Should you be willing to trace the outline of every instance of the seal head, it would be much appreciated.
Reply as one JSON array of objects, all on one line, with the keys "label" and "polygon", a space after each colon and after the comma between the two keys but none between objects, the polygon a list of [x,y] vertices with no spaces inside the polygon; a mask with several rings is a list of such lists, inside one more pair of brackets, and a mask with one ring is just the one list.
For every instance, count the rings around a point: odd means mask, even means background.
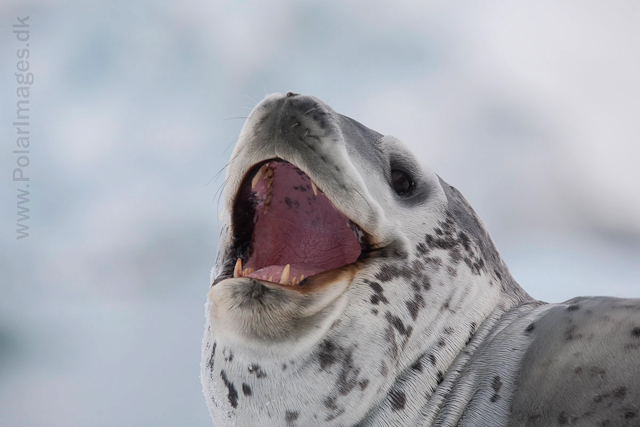
[{"label": "seal head", "polygon": [[204,391],[215,425],[337,425],[401,423],[424,416],[424,406],[440,385],[453,362],[477,337],[505,312],[530,298],[512,279],[482,224],[460,193],[418,162],[400,140],[380,134],[337,112],[316,98],[291,93],[268,95],[249,115],[227,168],[219,249],[206,308],[207,325],[203,343],[202,376]]}]

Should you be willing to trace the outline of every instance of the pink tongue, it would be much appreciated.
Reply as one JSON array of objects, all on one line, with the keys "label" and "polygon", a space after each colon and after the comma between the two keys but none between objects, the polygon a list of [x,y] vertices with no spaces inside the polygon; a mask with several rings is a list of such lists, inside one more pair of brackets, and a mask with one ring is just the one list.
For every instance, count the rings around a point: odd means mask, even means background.
[{"label": "pink tongue", "polygon": [[[348,219],[334,208],[330,201],[321,193],[314,195],[309,177],[293,165],[285,162],[272,162],[273,178],[270,190],[267,186],[266,175],[261,177],[254,189],[254,194],[258,201],[256,208],[258,212],[252,239],[252,254],[244,264],[244,268],[251,268],[255,270],[250,277],[279,282],[281,274],[286,264],[291,264],[289,278],[299,278],[302,274],[306,277],[354,262],[360,256],[360,245],[348,224]],[[266,204],[269,194],[272,198]]]}]

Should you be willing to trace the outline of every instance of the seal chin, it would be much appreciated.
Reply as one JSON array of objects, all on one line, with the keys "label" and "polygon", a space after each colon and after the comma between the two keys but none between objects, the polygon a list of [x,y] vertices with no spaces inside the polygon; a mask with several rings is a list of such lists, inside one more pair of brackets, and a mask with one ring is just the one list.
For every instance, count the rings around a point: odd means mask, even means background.
[{"label": "seal chin", "polygon": [[298,349],[303,341],[315,342],[344,310],[346,302],[340,298],[348,287],[358,269],[356,263],[312,276],[305,286],[288,286],[246,277],[225,279],[211,288],[208,294],[212,324],[216,326],[216,334],[224,335],[231,341],[239,340],[245,345],[249,342],[255,342],[263,346],[265,342],[278,345],[285,341],[296,342]]}]

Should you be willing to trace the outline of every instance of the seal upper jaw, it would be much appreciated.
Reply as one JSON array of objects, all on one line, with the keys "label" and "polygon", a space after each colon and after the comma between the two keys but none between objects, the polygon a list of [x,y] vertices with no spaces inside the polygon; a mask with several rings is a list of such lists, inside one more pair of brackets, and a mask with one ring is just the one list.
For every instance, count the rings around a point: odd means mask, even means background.
[{"label": "seal upper jaw", "polygon": [[[223,222],[229,223],[236,199],[246,177],[256,165],[276,158],[291,163],[303,171],[331,202],[336,209],[355,223],[366,233],[372,244],[378,247],[393,238],[385,211],[368,190],[370,184],[363,178],[372,166],[355,163],[347,148],[347,143],[339,125],[339,116],[327,105],[312,97],[297,96],[289,99],[282,94],[273,94],[265,98],[250,114],[244,125],[228,166],[225,184],[225,210]],[[321,113],[318,119],[309,116]],[[302,101],[298,106],[293,102]]]}]

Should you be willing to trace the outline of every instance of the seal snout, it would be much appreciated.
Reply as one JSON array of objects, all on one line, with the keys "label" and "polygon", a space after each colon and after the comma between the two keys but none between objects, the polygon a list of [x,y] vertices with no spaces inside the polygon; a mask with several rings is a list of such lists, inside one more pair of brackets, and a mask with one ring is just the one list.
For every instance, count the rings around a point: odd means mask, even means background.
[{"label": "seal snout", "polygon": [[291,143],[299,143],[304,140],[308,141],[314,137],[324,137],[336,135],[338,130],[336,115],[330,107],[317,98],[292,92],[288,92],[285,96],[281,95],[279,99],[263,103],[265,110],[265,121],[260,133],[270,135],[270,137],[282,137]]}]

